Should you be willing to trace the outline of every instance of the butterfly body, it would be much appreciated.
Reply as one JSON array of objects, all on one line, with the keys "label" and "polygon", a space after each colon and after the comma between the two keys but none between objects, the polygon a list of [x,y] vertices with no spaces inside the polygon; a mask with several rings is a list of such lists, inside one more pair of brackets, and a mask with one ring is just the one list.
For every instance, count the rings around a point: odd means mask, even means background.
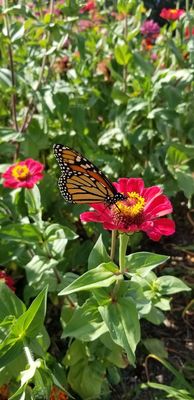
[{"label": "butterfly body", "polygon": [[66,147],[60,144],[56,144],[52,147],[54,148],[54,153],[59,164],[62,174],[59,179],[58,183],[60,191],[65,200],[72,203],[84,204],[95,203],[106,203],[109,207],[118,201],[126,198],[123,194],[118,192],[114,186],[104,174],[92,163],[86,158],[76,151],[68,147]]}]

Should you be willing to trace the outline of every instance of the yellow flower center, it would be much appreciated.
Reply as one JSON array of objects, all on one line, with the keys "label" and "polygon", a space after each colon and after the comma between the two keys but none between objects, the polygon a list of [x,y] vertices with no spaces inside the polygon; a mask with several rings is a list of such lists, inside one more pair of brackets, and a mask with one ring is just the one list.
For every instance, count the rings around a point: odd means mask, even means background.
[{"label": "yellow flower center", "polygon": [[145,203],[145,199],[136,192],[128,192],[127,195],[128,196],[126,200],[117,202],[115,207],[120,210],[121,213],[127,217],[135,217],[140,214],[143,210]]},{"label": "yellow flower center", "polygon": [[29,176],[30,172],[29,168],[25,165],[16,165],[12,170],[12,176],[17,179],[21,181],[24,180]]}]

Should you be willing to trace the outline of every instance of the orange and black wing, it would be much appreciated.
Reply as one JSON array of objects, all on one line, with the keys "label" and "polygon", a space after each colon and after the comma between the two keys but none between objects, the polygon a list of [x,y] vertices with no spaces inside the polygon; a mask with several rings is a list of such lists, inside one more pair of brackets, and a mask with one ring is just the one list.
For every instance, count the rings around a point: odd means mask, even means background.
[{"label": "orange and black wing", "polygon": [[106,203],[110,205],[115,203],[119,200],[123,200],[125,197],[120,193],[116,189],[106,176],[86,158],[76,151],[60,144],[54,144],[54,153],[61,169],[62,174],[58,182],[60,191],[65,200],[74,203],[85,204],[92,203]]}]

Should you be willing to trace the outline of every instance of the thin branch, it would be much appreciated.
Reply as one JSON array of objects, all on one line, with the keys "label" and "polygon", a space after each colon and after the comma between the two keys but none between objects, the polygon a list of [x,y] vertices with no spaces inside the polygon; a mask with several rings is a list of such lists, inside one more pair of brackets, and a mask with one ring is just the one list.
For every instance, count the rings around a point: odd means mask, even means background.
[{"label": "thin branch", "polygon": [[[16,83],[14,67],[13,54],[11,42],[10,30],[9,25],[9,19],[7,14],[4,14],[4,20],[6,31],[6,35],[8,39],[8,51],[10,70],[11,74],[12,90],[11,102],[12,106],[11,108],[12,112],[13,124],[15,130],[18,131],[17,115],[16,106]],[[3,9],[4,11],[7,7],[7,1],[5,0],[3,0]]]},{"label": "thin branch", "polygon": [[[20,128],[18,129],[18,124],[17,126],[17,130],[22,133],[24,133],[27,129],[32,119],[36,108],[34,104],[34,99],[33,96],[29,103],[24,117],[23,122]],[[42,63],[40,70],[38,81],[34,90],[36,92],[40,87],[41,86],[44,74],[47,57],[46,50],[43,58]],[[51,19],[54,12],[54,0],[50,0],[49,11],[50,15],[51,13]],[[20,143],[17,142],[16,144],[15,159],[17,159],[19,155],[20,147]],[[47,37],[49,43],[50,33],[50,32],[48,32],[48,36]],[[7,0],[3,0],[5,1]]]}]

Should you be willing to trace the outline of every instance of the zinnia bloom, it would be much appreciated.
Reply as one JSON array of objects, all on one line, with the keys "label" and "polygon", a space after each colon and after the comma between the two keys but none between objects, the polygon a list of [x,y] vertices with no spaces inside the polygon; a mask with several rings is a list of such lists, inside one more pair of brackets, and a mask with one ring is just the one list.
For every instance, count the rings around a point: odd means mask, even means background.
[{"label": "zinnia bloom", "polygon": [[160,31],[160,28],[158,24],[152,20],[145,20],[140,29],[140,33],[141,32],[143,36],[148,37],[155,37],[155,38],[159,35]]},{"label": "zinnia bloom", "polygon": [[15,290],[14,283],[15,285],[13,278],[5,273],[5,271],[0,271],[0,281],[3,281],[12,291],[16,291]]},{"label": "zinnia bloom", "polygon": [[5,180],[4,179],[3,185],[4,187],[15,188],[24,187],[29,189],[33,188],[36,183],[43,178],[43,176],[42,172],[44,168],[43,164],[39,162],[32,159],[27,159],[24,161],[22,161],[12,165],[2,174],[2,176]]},{"label": "zinnia bloom", "polygon": [[194,37],[194,29],[192,26],[191,30],[189,26],[187,26],[185,30],[185,38],[188,39],[190,39],[193,35]]},{"label": "zinnia bloom", "polygon": [[160,218],[172,212],[172,205],[168,198],[162,193],[162,189],[156,186],[145,188],[144,185],[143,179],[139,178],[121,178],[114,185],[118,191],[126,195],[127,199],[118,202],[110,207],[102,203],[98,204],[90,204],[94,209],[94,211],[83,212],[80,216],[81,220],[85,222],[99,222],[103,224],[104,229],[113,230],[118,230],[124,232],[129,232],[144,231],[151,239],[156,241],[160,240],[161,236],[164,235],[168,236],[175,232],[175,222],[168,218]]},{"label": "zinnia bloom", "polygon": [[96,9],[96,5],[95,1],[89,1],[85,4],[86,5],[82,7],[79,11],[80,14],[82,14],[82,13],[90,11]]},{"label": "zinnia bloom", "polygon": [[164,18],[162,19],[171,20],[179,20],[182,14],[183,15],[185,12],[185,10],[181,9],[168,9],[164,8],[161,10],[160,17]]}]

